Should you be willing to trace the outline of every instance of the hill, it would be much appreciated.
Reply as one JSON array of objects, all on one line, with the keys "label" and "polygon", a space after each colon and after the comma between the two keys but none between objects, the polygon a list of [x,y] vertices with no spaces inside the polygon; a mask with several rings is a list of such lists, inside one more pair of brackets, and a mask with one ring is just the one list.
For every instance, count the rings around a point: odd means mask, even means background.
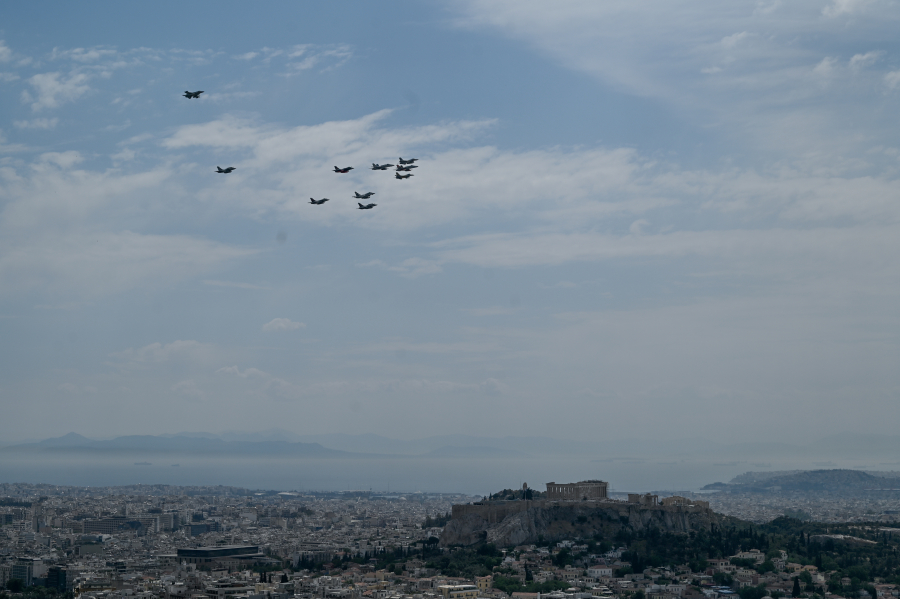
[{"label": "hill", "polygon": [[715,483],[705,486],[704,490],[717,490],[731,492],[750,492],[759,493],[792,491],[801,492],[855,492],[869,490],[900,488],[900,474],[891,472],[867,472],[858,470],[838,469],[829,470],[766,472],[748,472],[734,478],[728,483]]}]

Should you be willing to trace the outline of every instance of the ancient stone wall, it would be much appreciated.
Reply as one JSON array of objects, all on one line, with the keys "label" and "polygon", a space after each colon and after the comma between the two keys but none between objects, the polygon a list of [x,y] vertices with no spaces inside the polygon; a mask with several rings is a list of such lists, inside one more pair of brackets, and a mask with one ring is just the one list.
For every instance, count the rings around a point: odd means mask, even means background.
[{"label": "ancient stone wall", "polygon": [[442,546],[469,545],[484,541],[504,547],[543,541],[551,542],[579,536],[585,538],[599,534],[610,537],[622,529],[634,531],[656,528],[665,532],[686,533],[696,530],[708,530],[718,522],[718,517],[710,509],[700,506],[678,506],[644,505],[615,501],[540,501],[485,502],[480,504],[453,506],[451,521],[446,525],[440,540]]}]

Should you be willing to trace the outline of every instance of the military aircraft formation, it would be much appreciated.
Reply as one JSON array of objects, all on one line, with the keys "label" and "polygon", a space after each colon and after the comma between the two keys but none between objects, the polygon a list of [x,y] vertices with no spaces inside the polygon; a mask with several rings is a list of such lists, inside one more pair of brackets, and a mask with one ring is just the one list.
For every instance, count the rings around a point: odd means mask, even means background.
[{"label": "military aircraft formation", "polygon": [[[407,159],[400,157],[397,165],[372,163],[371,170],[385,171],[392,167],[395,167],[395,178],[399,180],[409,179],[414,174],[408,171],[419,167],[414,164],[418,159],[417,158]],[[200,90],[195,92],[185,91],[183,97],[190,99],[198,99],[204,91]],[[237,167],[231,166],[224,168],[217,166],[215,172],[219,174],[231,174]],[[358,192],[354,192],[354,199],[370,199],[376,192],[368,192],[361,194]],[[348,173],[355,168],[351,166],[341,168],[334,165],[334,172],[341,174]],[[368,210],[378,205],[374,203],[363,204],[357,201],[359,210]],[[329,201],[329,197],[318,200],[310,197],[310,204],[315,205],[321,205]]]}]

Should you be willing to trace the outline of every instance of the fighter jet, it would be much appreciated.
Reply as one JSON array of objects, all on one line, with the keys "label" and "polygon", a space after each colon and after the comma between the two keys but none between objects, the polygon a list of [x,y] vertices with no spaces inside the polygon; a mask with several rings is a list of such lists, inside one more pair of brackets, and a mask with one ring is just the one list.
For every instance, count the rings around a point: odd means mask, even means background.
[{"label": "fighter jet", "polygon": [[200,91],[193,92],[187,91],[185,91],[184,96],[185,97],[189,99],[196,98],[198,99],[200,96],[200,94],[204,93],[202,90]]},{"label": "fighter jet", "polygon": [[405,165],[412,164],[418,160],[418,159],[415,158],[406,160],[399,158],[399,162],[401,165]]},{"label": "fighter jet", "polygon": [[402,175],[399,173],[395,173],[395,178],[398,179],[407,179],[413,176],[413,174],[412,173],[408,173],[404,175]]},{"label": "fighter jet", "polygon": [[237,167],[228,167],[224,169],[220,168],[222,167],[217,166],[217,173],[228,174],[237,169],[235,168]]},{"label": "fighter jet", "polygon": [[359,209],[364,210],[370,209],[376,206],[376,204],[372,203],[365,205],[361,204],[363,203],[358,203]]},{"label": "fighter jet", "polygon": [[372,170],[386,170],[390,167],[394,166],[396,165],[390,164],[381,164],[373,163],[371,169]]},{"label": "fighter jet", "polygon": [[310,204],[319,205],[323,204],[329,200],[328,198],[324,198],[320,200],[315,200],[314,198],[310,198]]},{"label": "fighter jet", "polygon": [[367,192],[364,194],[359,194],[358,192],[354,192],[355,194],[355,199],[369,199],[373,194],[374,196],[375,192]]},{"label": "fighter jet", "polygon": [[352,171],[354,167],[348,167],[340,168],[336,166],[334,166],[334,172],[337,173],[348,173],[351,169]]},{"label": "fighter jet", "polygon": [[414,165],[408,166],[400,166],[398,165],[395,170],[399,172],[404,171],[410,171],[415,168],[419,168],[418,167]]}]

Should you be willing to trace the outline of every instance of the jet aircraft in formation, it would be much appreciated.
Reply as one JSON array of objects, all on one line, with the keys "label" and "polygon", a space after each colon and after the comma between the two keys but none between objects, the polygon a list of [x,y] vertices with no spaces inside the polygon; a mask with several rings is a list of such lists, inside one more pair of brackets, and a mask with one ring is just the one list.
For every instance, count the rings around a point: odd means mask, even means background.
[{"label": "jet aircraft in formation", "polygon": [[[380,170],[384,171],[391,167],[396,166],[395,178],[399,180],[408,179],[414,175],[408,171],[418,167],[412,164],[419,159],[414,158],[410,159],[404,159],[401,157],[398,165],[372,163],[371,170]],[[205,93],[202,89],[194,92],[188,91],[184,92],[183,97],[190,99],[199,99],[201,93]],[[376,192],[368,192],[361,194],[358,192],[354,192],[354,199],[370,199]],[[217,166],[215,172],[219,174],[229,174],[237,168],[232,166],[224,168]],[[355,168],[351,166],[342,168],[334,165],[334,172],[344,174],[348,173]],[[358,208],[362,210],[369,210],[377,205],[373,203],[365,204],[358,202]],[[320,201],[310,197],[310,204],[315,205],[320,205],[330,200],[323,197]],[[407,171],[406,174],[400,175],[402,171]]]}]

